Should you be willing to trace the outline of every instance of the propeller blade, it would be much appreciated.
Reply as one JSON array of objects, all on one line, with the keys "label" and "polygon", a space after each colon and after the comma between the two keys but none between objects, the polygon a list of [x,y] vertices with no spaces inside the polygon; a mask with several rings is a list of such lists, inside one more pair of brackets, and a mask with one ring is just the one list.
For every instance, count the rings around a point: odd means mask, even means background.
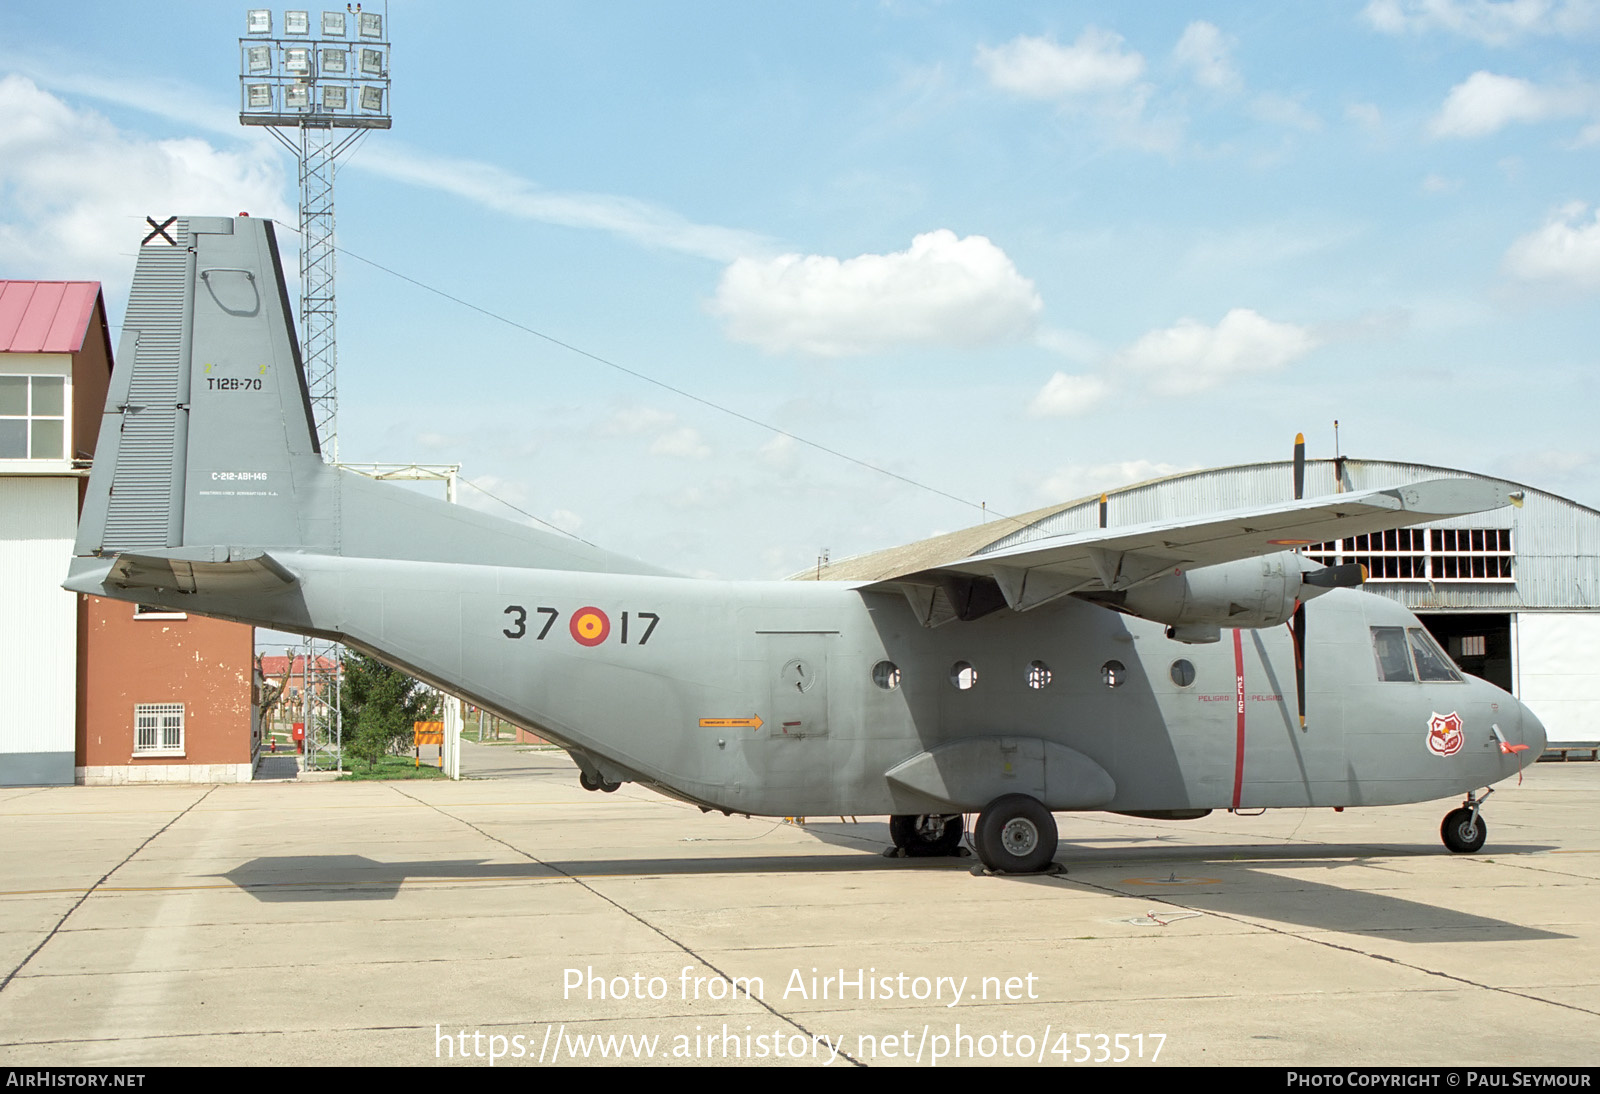
[{"label": "propeller blade", "polygon": [[1292,632],[1295,656],[1297,706],[1302,731],[1306,725],[1305,651],[1306,645],[1306,615],[1304,602],[1298,602],[1292,620]]},{"label": "propeller blade", "polygon": [[1304,496],[1305,454],[1305,440],[1302,432],[1296,436],[1294,448],[1294,500],[1301,500]]},{"label": "propeller blade", "polygon": [[1365,567],[1359,563],[1347,563],[1339,566],[1326,566],[1302,574],[1302,583],[1322,589],[1343,588],[1352,588],[1362,585],[1368,576]]}]

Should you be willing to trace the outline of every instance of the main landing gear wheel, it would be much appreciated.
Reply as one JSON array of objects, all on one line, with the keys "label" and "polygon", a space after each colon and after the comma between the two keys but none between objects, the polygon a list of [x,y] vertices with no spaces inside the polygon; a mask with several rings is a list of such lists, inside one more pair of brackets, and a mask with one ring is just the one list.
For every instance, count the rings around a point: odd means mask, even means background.
[{"label": "main landing gear wheel", "polygon": [[593,779],[585,772],[580,771],[579,781],[581,786],[587,791],[602,791],[608,793],[615,792],[620,786],[620,782],[607,782],[599,778]]},{"label": "main landing gear wheel", "polygon": [[1462,807],[1451,811],[1445,816],[1441,828],[1441,837],[1448,850],[1457,853],[1474,853],[1481,849],[1486,840],[1486,824],[1473,808]]},{"label": "main landing gear wheel", "polygon": [[905,857],[941,857],[954,856],[959,852],[964,830],[962,815],[935,815],[892,815],[889,822],[891,837],[896,849]]},{"label": "main landing gear wheel", "polygon": [[1053,860],[1058,845],[1058,831],[1052,814],[1037,800],[1023,794],[1012,794],[996,799],[981,812],[975,828],[975,845],[981,861],[991,871],[1015,874],[1036,873],[1046,869]]}]

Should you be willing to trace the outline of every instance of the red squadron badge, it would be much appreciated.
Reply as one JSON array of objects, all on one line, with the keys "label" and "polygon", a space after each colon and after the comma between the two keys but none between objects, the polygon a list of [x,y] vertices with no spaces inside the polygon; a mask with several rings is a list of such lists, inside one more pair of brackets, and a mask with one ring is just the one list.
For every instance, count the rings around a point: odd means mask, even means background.
[{"label": "red squadron badge", "polygon": [[1428,726],[1427,748],[1430,752],[1441,757],[1451,756],[1460,751],[1464,743],[1463,721],[1455,711],[1445,716],[1436,712],[1431,715]]}]

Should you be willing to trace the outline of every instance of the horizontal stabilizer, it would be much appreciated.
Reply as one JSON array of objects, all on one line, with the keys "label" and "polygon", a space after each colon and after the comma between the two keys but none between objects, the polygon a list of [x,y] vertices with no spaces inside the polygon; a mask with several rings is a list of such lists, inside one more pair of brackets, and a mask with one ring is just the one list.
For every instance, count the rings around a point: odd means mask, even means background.
[{"label": "horizontal stabilizer", "polygon": [[189,548],[157,553],[122,553],[116,556],[105,583],[108,588],[138,589],[222,595],[248,595],[283,591],[298,584],[298,578],[265,552],[241,550],[218,546],[207,548]]}]

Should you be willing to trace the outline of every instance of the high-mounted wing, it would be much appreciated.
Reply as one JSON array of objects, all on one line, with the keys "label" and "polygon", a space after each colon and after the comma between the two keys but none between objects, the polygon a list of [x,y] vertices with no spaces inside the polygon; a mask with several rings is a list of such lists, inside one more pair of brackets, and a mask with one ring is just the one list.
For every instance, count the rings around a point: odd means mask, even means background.
[{"label": "high-mounted wing", "polygon": [[976,617],[1003,606],[1022,612],[1071,593],[1127,590],[1160,575],[1285,551],[1297,547],[1510,505],[1514,488],[1506,483],[1448,477],[1398,487],[1341,494],[1170,522],[1161,521],[1068,534],[1009,546],[983,549],[960,560],[871,582],[863,588],[900,588],[929,625]]}]

